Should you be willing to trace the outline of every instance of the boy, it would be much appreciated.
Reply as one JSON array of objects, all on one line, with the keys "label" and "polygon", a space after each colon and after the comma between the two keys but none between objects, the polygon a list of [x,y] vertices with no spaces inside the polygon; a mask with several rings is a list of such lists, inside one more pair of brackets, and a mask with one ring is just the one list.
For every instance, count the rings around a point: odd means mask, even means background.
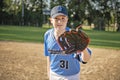
[{"label": "boy", "polygon": [[[62,52],[58,52],[61,50],[59,44],[57,42],[58,37],[63,33],[70,30],[67,26],[68,18],[68,13],[65,7],[61,6],[54,6],[56,7],[52,8],[51,12],[51,16],[50,20],[51,24],[52,22],[53,28],[47,31],[44,36],[44,53],[46,57],[47,55],[47,68],[48,76],[50,80],[79,80],[80,78],[80,65],[79,61],[83,62],[84,63],[88,62],[89,58],[90,60],[91,52],[89,48],[86,48],[79,56],[80,59],[79,60],[74,57],[75,54],[76,56],[76,53],[71,54],[67,55],[61,54],[51,54],[54,53],[57,51],[57,53],[61,53]],[[51,50],[50,52],[48,51]],[[79,54],[79,51],[78,52]]]}]

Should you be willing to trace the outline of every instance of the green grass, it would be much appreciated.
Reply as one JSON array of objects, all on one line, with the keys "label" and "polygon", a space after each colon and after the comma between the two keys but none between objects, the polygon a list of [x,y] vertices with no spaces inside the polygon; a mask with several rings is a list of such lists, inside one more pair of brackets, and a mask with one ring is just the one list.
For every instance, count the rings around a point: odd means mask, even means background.
[{"label": "green grass", "polygon": [[118,32],[112,32],[102,31],[98,31],[93,30],[89,31],[86,31],[90,37],[91,43],[90,41],[90,45],[96,47],[109,48],[120,49],[120,33]]},{"label": "green grass", "polygon": [[27,42],[41,42],[42,43],[43,42],[43,38],[44,34],[47,29],[47,28],[32,27],[26,27],[16,26],[18,27],[14,26],[0,26],[0,40],[16,41]]},{"label": "green grass", "polygon": [[[47,28],[32,27],[28,27],[26,26],[27,27],[15,26],[0,26],[0,40],[3,41],[14,41],[29,42],[38,42],[43,43],[43,39],[44,33],[49,29]],[[120,33],[118,32],[113,32],[101,31],[89,30],[85,30],[85,32],[89,35],[90,39],[90,46],[92,47],[96,47],[107,48],[120,49]]]}]

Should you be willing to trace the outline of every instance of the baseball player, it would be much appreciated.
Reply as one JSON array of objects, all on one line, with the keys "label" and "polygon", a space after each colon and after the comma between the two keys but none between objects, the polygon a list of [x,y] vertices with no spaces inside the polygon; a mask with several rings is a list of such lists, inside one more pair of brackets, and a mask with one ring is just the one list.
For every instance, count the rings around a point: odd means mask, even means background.
[{"label": "baseball player", "polygon": [[[70,30],[71,29],[67,27],[68,17],[68,13],[65,7],[58,5],[60,6],[57,6],[53,7],[51,11],[51,15],[50,22],[52,23],[53,27],[54,28],[49,29],[44,35],[44,55],[47,56],[47,69],[49,80],[80,80],[80,62],[84,63],[88,62],[89,58],[90,60],[91,54],[91,50],[88,48],[87,48],[79,54],[79,58],[77,60],[74,56],[77,54],[70,54],[68,55],[62,54],[61,49],[57,41],[58,37],[63,33]],[[79,53],[79,51],[76,52]]]}]

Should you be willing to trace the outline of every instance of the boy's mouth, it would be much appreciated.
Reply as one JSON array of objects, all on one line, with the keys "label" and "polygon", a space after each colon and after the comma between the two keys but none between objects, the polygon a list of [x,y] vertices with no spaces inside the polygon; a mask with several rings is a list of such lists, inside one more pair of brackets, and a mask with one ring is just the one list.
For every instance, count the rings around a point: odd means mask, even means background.
[{"label": "boy's mouth", "polygon": [[64,26],[62,25],[56,25],[59,26]]}]

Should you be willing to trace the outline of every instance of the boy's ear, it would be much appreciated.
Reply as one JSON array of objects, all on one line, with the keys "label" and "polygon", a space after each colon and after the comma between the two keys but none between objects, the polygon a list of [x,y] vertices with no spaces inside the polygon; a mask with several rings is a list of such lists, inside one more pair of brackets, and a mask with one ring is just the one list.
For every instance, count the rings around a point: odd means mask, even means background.
[{"label": "boy's ear", "polygon": [[49,18],[50,22],[51,24],[52,22],[52,18]]}]

